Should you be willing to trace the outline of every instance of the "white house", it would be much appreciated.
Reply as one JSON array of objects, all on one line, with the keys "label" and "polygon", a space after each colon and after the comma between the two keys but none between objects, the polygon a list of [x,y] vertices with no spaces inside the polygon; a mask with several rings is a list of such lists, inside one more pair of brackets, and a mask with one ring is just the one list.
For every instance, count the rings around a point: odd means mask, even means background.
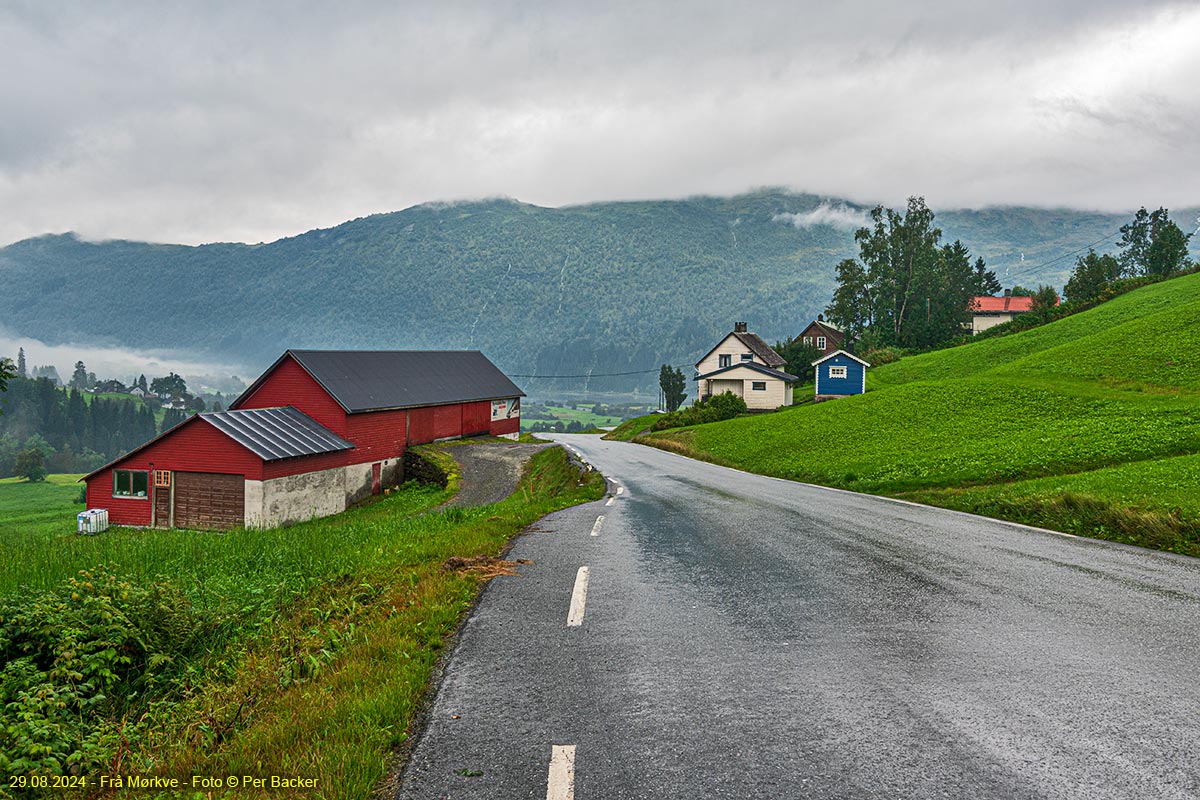
[{"label": "white house", "polygon": [[787,363],[758,335],[748,331],[746,322],[736,322],[733,330],[696,363],[697,397],[702,400],[715,394],[730,392],[742,397],[750,410],[771,410],[792,404],[791,384],[799,379],[780,370]]}]

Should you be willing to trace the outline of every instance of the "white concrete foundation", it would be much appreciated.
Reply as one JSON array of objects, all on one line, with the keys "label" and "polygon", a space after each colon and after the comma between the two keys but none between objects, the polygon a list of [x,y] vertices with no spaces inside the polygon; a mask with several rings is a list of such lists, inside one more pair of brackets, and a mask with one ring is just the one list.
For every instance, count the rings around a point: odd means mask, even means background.
[{"label": "white concrete foundation", "polygon": [[[353,465],[259,481],[245,480],[245,496],[244,517],[247,528],[268,528],[344,512],[350,505],[372,495],[372,461]],[[382,486],[399,484],[403,460],[394,458],[380,462]]]}]

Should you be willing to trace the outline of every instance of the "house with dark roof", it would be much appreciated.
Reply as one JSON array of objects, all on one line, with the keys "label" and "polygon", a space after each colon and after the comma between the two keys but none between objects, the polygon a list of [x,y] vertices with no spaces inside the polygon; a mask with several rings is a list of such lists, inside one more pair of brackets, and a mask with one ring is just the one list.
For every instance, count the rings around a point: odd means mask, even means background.
[{"label": "house with dark roof", "polygon": [[781,370],[787,363],[762,338],[747,329],[747,322],[736,322],[733,330],[697,362],[694,379],[698,384],[697,397],[703,400],[715,394],[730,392],[743,397],[749,410],[772,410],[792,403],[791,385],[798,378]]},{"label": "house with dark roof", "polygon": [[165,528],[273,527],[288,522],[339,513],[353,503],[403,479],[403,456],[411,445],[477,435],[518,436],[520,399],[525,394],[479,351],[340,351],[288,350],[226,410],[196,415],[85,477],[88,509],[106,508],[113,524]]},{"label": "house with dark roof", "polygon": [[845,341],[845,333],[838,327],[824,320],[823,315],[819,314],[817,319],[812,322],[801,332],[800,337],[805,345],[813,346],[823,357],[841,349]]}]

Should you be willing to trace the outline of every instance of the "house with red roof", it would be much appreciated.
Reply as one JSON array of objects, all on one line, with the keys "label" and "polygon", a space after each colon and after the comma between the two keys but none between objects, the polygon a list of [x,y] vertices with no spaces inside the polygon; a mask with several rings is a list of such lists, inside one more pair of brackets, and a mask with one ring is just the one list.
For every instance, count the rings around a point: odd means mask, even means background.
[{"label": "house with red roof", "polygon": [[985,296],[973,298],[971,307],[972,315],[972,334],[974,335],[995,326],[1012,320],[1018,315],[1032,310],[1033,297],[1024,296],[1012,296],[1011,290],[1005,290],[1003,297]]}]

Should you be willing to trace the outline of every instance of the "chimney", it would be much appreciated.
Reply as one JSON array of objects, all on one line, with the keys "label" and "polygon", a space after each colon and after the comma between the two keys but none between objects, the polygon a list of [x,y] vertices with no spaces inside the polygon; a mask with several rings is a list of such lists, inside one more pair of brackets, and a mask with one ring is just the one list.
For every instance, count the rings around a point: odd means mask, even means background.
[{"label": "chimney", "polygon": [[747,322],[735,322],[734,331],[736,333],[743,333],[747,332]]},{"label": "chimney", "polygon": [[823,314],[820,314],[819,312],[817,319],[818,322],[823,322]]},{"label": "chimney", "polygon": [[1012,294],[1012,293],[1011,289],[1006,289],[1004,292],[1004,297],[1007,298],[1011,298]]}]

